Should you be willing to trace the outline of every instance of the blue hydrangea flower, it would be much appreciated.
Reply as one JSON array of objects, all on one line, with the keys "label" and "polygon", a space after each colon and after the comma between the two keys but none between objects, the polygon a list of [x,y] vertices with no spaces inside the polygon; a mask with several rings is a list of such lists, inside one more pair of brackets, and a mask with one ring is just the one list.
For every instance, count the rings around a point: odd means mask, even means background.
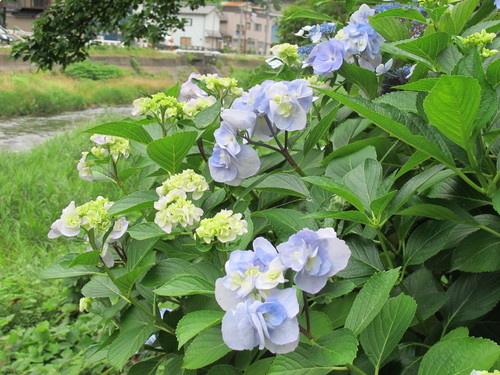
[{"label": "blue hydrangea flower", "polygon": [[221,114],[221,118],[226,122],[227,126],[236,131],[247,130],[252,129],[255,124],[256,114],[252,111],[246,109],[244,110],[236,109],[227,109],[223,110]]},{"label": "blue hydrangea flower", "polygon": [[497,9],[500,9],[500,0],[496,0],[494,1],[494,5],[495,5]]},{"label": "blue hydrangea flower", "polygon": [[[269,118],[278,129],[290,131],[301,130],[305,128],[307,120],[307,114],[304,108],[302,107],[297,98],[292,95],[289,88],[289,82],[283,82],[285,81],[275,83],[268,88],[265,93],[266,97],[265,107],[269,107],[268,111],[265,111]],[[311,91],[311,98],[312,96],[312,89]]]},{"label": "blue hydrangea flower", "polygon": [[342,65],[345,54],[345,44],[343,41],[335,39],[331,39],[328,41],[322,42],[315,46],[311,52],[308,59],[306,61],[306,66],[313,66],[314,74],[332,77],[332,72],[338,70]]},{"label": "blue hydrangea flower", "polygon": [[221,147],[218,143],[214,147],[212,156],[209,158],[208,163],[210,172],[213,179],[218,182],[223,182],[229,185],[236,186],[240,184],[244,179],[254,175],[260,169],[260,160],[256,151],[251,147],[245,144],[240,145],[240,151],[233,155],[228,149]]},{"label": "blue hydrangea flower", "polygon": [[222,320],[222,337],[227,346],[234,350],[250,350],[257,346],[261,350],[266,348],[273,353],[287,353],[295,350],[299,342],[299,327],[296,315],[300,311],[295,289],[289,288],[280,290],[276,289],[272,290],[268,298],[263,302],[249,299],[240,303],[233,309],[227,311]]},{"label": "blue hydrangea flower", "polygon": [[297,272],[294,281],[299,288],[309,293],[314,294],[320,291],[326,284],[328,279],[346,267],[351,254],[349,247],[341,240],[337,238],[333,228],[325,228],[315,232],[309,229],[304,229],[291,236],[287,242],[279,245],[277,249],[280,254],[283,264],[288,267]]},{"label": "blue hydrangea flower", "polygon": [[208,97],[208,94],[192,81],[192,79],[199,79],[202,75],[195,73],[191,73],[187,81],[182,84],[181,87],[178,98],[178,100],[182,102],[186,102],[190,100],[199,98]]},{"label": "blue hydrangea flower", "polygon": [[214,133],[214,137],[216,142],[218,146],[228,151],[232,155],[238,154],[241,150],[241,145],[237,141],[237,134],[227,123],[223,121],[220,126]]},{"label": "blue hydrangea flower", "polygon": [[298,49],[299,56],[299,60],[303,60],[307,58],[315,46],[313,43],[312,45],[302,46],[301,45]]},{"label": "blue hydrangea flower", "polygon": [[358,10],[352,13],[352,14],[349,21],[350,24],[366,24],[370,21],[368,17],[372,16],[375,14],[375,10],[370,8],[367,4],[362,4]]},{"label": "blue hydrangea flower", "polygon": [[215,294],[216,300],[223,310],[228,310],[236,307],[238,303],[243,302],[249,298],[253,300],[259,300],[267,298],[270,290],[285,282],[284,274],[285,268],[275,247],[266,239],[260,237],[253,240],[253,245],[254,251],[247,251],[237,250],[232,252],[229,259],[225,264],[226,276],[220,278],[216,281]]}]

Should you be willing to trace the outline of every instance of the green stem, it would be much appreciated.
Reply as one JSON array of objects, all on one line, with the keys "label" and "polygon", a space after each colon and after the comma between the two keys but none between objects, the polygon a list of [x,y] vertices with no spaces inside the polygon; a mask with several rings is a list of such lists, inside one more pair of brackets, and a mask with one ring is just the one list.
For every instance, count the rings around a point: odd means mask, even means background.
[{"label": "green stem", "polygon": [[305,311],[306,319],[306,328],[309,333],[311,330],[311,326],[310,313],[309,309],[307,293],[305,292],[303,292],[304,311]]},{"label": "green stem", "polygon": [[390,253],[385,243],[385,238],[380,230],[381,229],[377,229],[377,233],[379,240],[380,243],[384,251],[384,253],[387,259],[388,264],[389,264],[391,269],[395,268],[392,260],[390,256]]},{"label": "green stem", "polygon": [[487,189],[488,184],[483,175],[482,171],[479,167],[474,151],[474,149],[473,145],[469,142],[469,143],[466,148],[467,148],[467,154],[473,170],[475,170],[483,191]]}]

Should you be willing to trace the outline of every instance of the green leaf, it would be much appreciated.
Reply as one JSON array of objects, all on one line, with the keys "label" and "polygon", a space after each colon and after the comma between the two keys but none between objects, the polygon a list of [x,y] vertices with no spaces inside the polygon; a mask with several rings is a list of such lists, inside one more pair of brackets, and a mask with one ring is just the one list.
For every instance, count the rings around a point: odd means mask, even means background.
[{"label": "green leaf", "polygon": [[78,255],[69,263],[68,268],[74,267],[77,266],[95,266],[101,264],[100,251],[87,251]]},{"label": "green leaf", "polygon": [[39,273],[39,277],[43,279],[52,279],[67,278],[100,273],[100,271],[97,267],[89,266],[77,266],[68,268],[74,258],[79,255],[73,254],[68,254],[60,259],[54,264],[44,269]]},{"label": "green leaf", "polygon": [[459,327],[449,332],[444,336],[442,337],[441,342],[443,341],[460,338],[465,338],[469,337],[469,329],[466,327]]},{"label": "green leaf", "polygon": [[141,362],[135,364],[128,370],[127,375],[155,375],[159,366],[162,361],[163,356],[158,356],[146,360],[142,360]]},{"label": "green leaf", "polygon": [[437,374],[444,375],[469,375],[475,369],[490,369],[498,358],[500,354],[500,346],[489,340],[480,338],[469,337],[465,338],[460,338],[442,341],[432,346],[424,356],[419,367],[418,375],[433,375]]},{"label": "green leaf", "polygon": [[460,242],[458,246],[455,250],[452,257],[452,266],[451,270],[459,270],[467,272],[492,272],[500,270],[500,241],[498,237],[481,230],[470,235]]},{"label": "green leaf", "polygon": [[314,11],[309,9],[303,8],[292,14],[284,20],[289,21],[295,19],[301,18],[305,18],[323,21],[334,22],[334,19],[329,16],[325,14]]},{"label": "green leaf", "polygon": [[418,113],[417,106],[417,99],[418,93],[410,91],[394,91],[383,95],[374,100],[375,102],[380,103],[385,103],[397,108],[401,111],[408,112]]},{"label": "green leaf", "polygon": [[105,276],[94,276],[88,283],[83,286],[81,292],[85,297],[100,298],[113,298],[117,297],[121,295],[120,291],[117,286],[113,283],[109,277]]},{"label": "green leaf", "polygon": [[469,18],[475,10],[479,0],[463,0],[454,5],[450,12],[445,12],[438,24],[439,29],[443,31],[447,32],[453,35],[459,35],[466,23]]},{"label": "green leaf", "polygon": [[422,152],[418,151],[414,153],[410,156],[410,157],[400,169],[397,173],[395,177],[396,180],[429,158],[427,155]]},{"label": "green leaf", "polygon": [[137,240],[145,240],[149,239],[162,237],[168,234],[162,230],[156,223],[142,223],[135,225],[127,230],[131,237]]},{"label": "green leaf", "polygon": [[455,224],[447,222],[435,221],[426,221],[414,230],[408,239],[404,255],[404,265],[414,265],[422,263],[444,249],[449,233]]},{"label": "green leaf", "polygon": [[476,124],[475,119],[479,108],[481,89],[479,83],[474,79],[470,77],[460,76],[442,76],[434,87],[424,101],[424,106],[425,112],[431,124],[436,127],[448,138],[466,150],[472,140],[476,129]]},{"label": "green leaf", "polygon": [[372,121],[378,126],[392,135],[400,139],[404,142],[434,158],[445,165],[453,165],[453,161],[435,144],[431,142],[422,136],[412,134],[410,130],[404,125],[394,120],[388,116],[378,113],[378,106],[365,100],[358,98],[349,97],[329,91],[321,91],[356,111],[361,115]]},{"label": "green leaf", "polygon": [[486,72],[487,78],[489,82],[493,87],[494,88],[496,88],[500,82],[500,60],[495,60],[488,66]]},{"label": "green leaf", "polygon": [[323,212],[315,212],[304,217],[309,218],[318,219],[331,218],[351,221],[370,226],[374,226],[370,219],[365,214],[358,211],[349,211],[337,212],[331,211]]},{"label": "green leaf", "polygon": [[401,293],[400,295],[387,301],[380,312],[365,330],[360,334],[360,341],[365,352],[376,369],[380,369],[384,360],[389,356],[403,336],[407,329],[410,325],[417,309],[417,305],[414,299]]},{"label": "green leaf", "polygon": [[315,185],[319,186],[327,190],[332,192],[346,200],[350,203],[357,209],[361,212],[365,211],[364,210],[364,206],[361,200],[355,195],[350,191],[350,189],[343,184],[336,181],[330,178],[326,177],[314,176],[304,177],[303,179],[308,182]]},{"label": "green leaf", "polygon": [[221,365],[218,365],[211,367],[209,371],[208,370],[207,375],[241,375],[241,371],[237,368],[231,365],[225,364]]},{"label": "green leaf", "polygon": [[312,130],[308,135],[304,143],[304,154],[307,154],[319,141],[328,131],[334,121],[339,107],[336,106],[325,116],[319,122]]},{"label": "green leaf", "polygon": [[116,136],[120,137],[140,143],[146,145],[153,141],[148,132],[141,126],[131,122],[121,121],[123,122],[114,122],[102,124],[92,128],[85,130],[86,133],[90,133],[106,135]]},{"label": "green leaf", "polygon": [[215,120],[219,119],[221,109],[221,105],[218,101],[215,104],[209,107],[204,109],[194,116],[193,121],[197,128],[202,129],[212,124]]},{"label": "green leaf", "polygon": [[183,360],[183,356],[173,356],[172,358],[168,359],[165,363],[165,368],[163,374],[164,375],[196,375],[196,370],[194,370],[186,369],[182,368]]},{"label": "green leaf", "polygon": [[369,211],[371,202],[375,200],[378,196],[378,192],[382,179],[382,166],[376,159],[366,159],[363,164],[350,171],[344,176],[343,181],[344,185],[356,195],[362,203],[365,209]]},{"label": "green leaf", "polygon": [[197,132],[193,131],[187,132],[179,132],[174,134],[152,142],[147,146],[147,153],[150,158],[161,167],[170,173],[174,173],[178,172],[185,157],[197,139]]},{"label": "green leaf", "polygon": [[191,343],[186,350],[183,365],[183,367],[189,369],[195,369],[203,367],[212,363],[231,351],[231,349],[223,342],[222,337],[221,328],[218,326],[212,327],[200,333]]},{"label": "green leaf", "polygon": [[152,265],[150,265],[137,268],[122,275],[115,280],[114,283],[121,291],[125,296],[129,296],[132,289],[135,283],[142,274],[154,264],[154,259]]},{"label": "green leaf", "polygon": [[481,317],[495,307],[500,298],[500,279],[496,274],[486,273],[480,274],[463,274],[451,285],[446,294],[450,297],[444,307],[444,314],[448,327],[456,327],[474,319]]},{"label": "green leaf", "polygon": [[307,188],[301,179],[291,174],[285,173],[277,173],[269,175],[262,181],[253,188],[260,190],[271,191],[287,195],[291,195],[300,197],[305,198],[309,197],[310,194]]},{"label": "green leaf", "polygon": [[315,364],[321,366],[333,366],[351,364],[356,356],[358,344],[355,334],[348,329],[345,328],[328,333],[317,340],[313,343],[313,347],[309,359]]},{"label": "green leaf", "polygon": [[153,203],[159,199],[158,195],[153,191],[148,190],[144,191],[137,191],[125,197],[114,203],[112,207],[108,211],[110,215],[120,215],[131,212],[138,211],[146,209],[153,208]]},{"label": "green leaf", "polygon": [[252,363],[245,371],[244,375],[267,375],[270,367],[274,359],[274,357],[270,357],[262,359]]},{"label": "green leaf", "polygon": [[438,205],[432,204],[416,204],[396,213],[400,215],[423,216],[439,220],[449,220],[459,222],[465,222],[465,220],[458,216],[453,211],[446,207]]},{"label": "green leaf", "polygon": [[[334,151],[327,155],[321,163],[324,166],[328,166],[329,163],[336,158],[340,158],[346,156],[363,149],[369,146],[373,146],[376,150],[378,155],[384,156],[391,148],[394,144],[391,140],[386,137],[378,136],[380,137],[371,137],[364,139],[359,140],[345,145],[338,148]],[[335,141],[335,133],[333,138]]]},{"label": "green leaf", "polygon": [[337,275],[344,278],[348,277],[351,278],[369,276],[384,269],[383,265],[380,260],[379,253],[373,242],[373,241],[357,236],[349,236],[344,239],[352,252],[347,267]]},{"label": "green leaf", "polygon": [[143,240],[133,240],[129,242],[126,252],[127,258],[127,262],[125,268],[128,272],[138,267],[148,266],[155,263],[155,256],[152,250],[158,241],[156,237],[151,239]]},{"label": "green leaf", "polygon": [[176,277],[175,277],[159,288],[154,291],[156,294],[164,296],[181,296],[197,294],[206,294],[210,295],[214,294],[214,285],[203,278],[199,276],[193,275],[181,275]]},{"label": "green leaf", "polygon": [[258,212],[252,215],[264,216],[270,223],[276,233],[281,240],[286,241],[288,237],[302,229],[307,228],[313,230],[317,230],[317,225],[314,220],[304,218],[304,214],[302,212],[290,209],[273,208],[275,209]]},{"label": "green leaf", "polygon": [[379,88],[377,76],[376,76],[375,72],[365,69],[353,64],[344,63],[338,70],[338,73],[351,82],[357,85],[370,99],[374,99],[376,97]]},{"label": "green leaf", "polygon": [[366,159],[377,159],[377,155],[375,147],[371,146],[368,146],[345,156],[338,157],[331,160],[326,168],[325,175],[335,180],[342,180],[345,175],[350,171],[354,169],[365,162]]},{"label": "green leaf", "polygon": [[426,19],[418,10],[414,9],[396,8],[392,8],[394,9],[389,9],[375,15],[370,18],[370,24],[372,19],[377,19],[387,17],[393,17],[409,19],[417,21],[421,23],[427,23]]},{"label": "green leaf", "polygon": [[403,85],[395,86],[392,88],[403,90],[410,90],[417,91],[430,92],[434,86],[435,86],[439,79],[437,78],[426,78],[420,80]]},{"label": "green leaf", "polygon": [[358,294],[350,311],[345,323],[345,327],[350,329],[358,336],[371,322],[380,311],[389,297],[389,294],[399,275],[399,268],[377,273],[369,279]]},{"label": "green leaf", "polygon": [[493,195],[492,199],[492,203],[493,207],[497,212],[500,216],[500,189],[498,189]]},{"label": "green leaf", "polygon": [[369,22],[372,27],[389,42],[394,42],[402,40],[409,39],[410,35],[408,30],[405,26],[398,18],[394,17],[372,17]]},{"label": "green leaf", "polygon": [[177,326],[176,333],[179,345],[179,349],[189,340],[203,331],[215,325],[220,323],[224,315],[224,311],[202,310],[197,311],[185,315],[179,322]]},{"label": "green leaf", "polygon": [[295,351],[290,353],[277,355],[272,364],[267,375],[325,375],[331,372],[331,366],[316,366],[310,359],[310,352],[300,345]]},{"label": "green leaf", "polygon": [[109,363],[118,368],[121,369],[129,359],[133,355],[141,348],[150,336],[153,333],[157,330],[156,328],[147,315],[135,307],[130,307],[122,317],[121,321],[120,332],[115,340],[110,344],[107,356]]}]

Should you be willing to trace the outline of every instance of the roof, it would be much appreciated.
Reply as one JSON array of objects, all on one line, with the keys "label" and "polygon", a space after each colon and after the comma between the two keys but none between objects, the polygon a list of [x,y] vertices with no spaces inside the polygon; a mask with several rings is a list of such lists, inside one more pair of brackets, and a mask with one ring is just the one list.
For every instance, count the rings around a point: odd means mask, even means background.
[{"label": "roof", "polygon": [[217,38],[222,38],[222,34],[217,30],[205,30],[205,35],[206,37]]},{"label": "roof", "polygon": [[237,7],[246,5],[249,2],[228,1],[222,2],[221,6],[235,6]]},{"label": "roof", "polygon": [[198,8],[193,10],[189,7],[182,7],[180,10],[179,14],[199,14],[203,15],[204,14],[208,14],[215,10],[218,10],[217,5],[213,4],[209,4],[211,5],[201,6]]}]

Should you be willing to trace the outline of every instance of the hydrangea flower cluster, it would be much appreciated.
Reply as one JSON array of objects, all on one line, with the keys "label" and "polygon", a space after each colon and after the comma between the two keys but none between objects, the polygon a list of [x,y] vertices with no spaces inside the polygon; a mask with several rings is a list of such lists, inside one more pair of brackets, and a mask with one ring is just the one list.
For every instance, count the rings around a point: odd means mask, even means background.
[{"label": "hydrangea flower cluster", "polygon": [[214,133],[216,144],[208,162],[211,174],[215,181],[235,186],[240,184],[244,179],[257,173],[260,167],[260,162],[257,152],[247,144],[237,142],[238,137],[248,140],[254,138],[266,142],[281,131],[291,131],[304,129],[307,121],[307,113],[312,105],[313,97],[313,91],[308,81],[304,79],[298,79],[293,81],[285,81],[277,82],[270,80],[265,81],[260,85],[255,86],[234,101],[231,109],[224,110],[221,115],[222,119],[221,126]]},{"label": "hydrangea flower cluster", "polygon": [[102,157],[107,155],[111,155],[114,161],[116,162],[121,154],[124,158],[128,158],[130,154],[130,145],[128,140],[120,137],[105,135],[95,134],[90,137],[90,140],[97,144],[98,146],[91,149],[92,154],[98,158],[102,158]]},{"label": "hydrangea flower cluster", "polygon": [[346,267],[351,253],[345,242],[337,238],[333,228],[327,228],[316,231],[304,229],[291,236],[288,241],[275,247],[267,240],[261,237],[253,241],[253,251],[234,250],[225,265],[226,275],[216,281],[215,294],[217,302],[226,313],[222,321],[222,333],[224,341],[232,350],[249,350],[257,346],[261,349],[266,348],[275,353],[285,353],[295,350],[299,341],[299,328],[297,317],[299,306],[295,289],[291,288],[278,289],[287,281],[284,274],[289,269],[295,272],[294,282],[296,286],[306,292],[313,294],[318,293],[326,284],[328,279]]},{"label": "hydrangea flower cluster", "polygon": [[464,38],[459,36],[458,35],[458,39],[462,42],[464,46],[469,47],[478,47],[481,55],[486,58],[494,55],[498,53],[499,51],[495,49],[489,49],[485,48],[486,44],[492,43],[496,37],[496,33],[487,33],[485,29],[480,32],[474,33]]},{"label": "hydrangea flower cluster", "polygon": [[[345,27],[339,30],[334,37],[316,44],[312,49],[304,62],[303,67],[312,66],[314,73],[329,77],[342,66],[343,62],[352,63],[357,62],[363,68],[382,74],[386,72],[392,64],[386,65],[382,64],[381,45],[384,41],[383,37],[375,31],[368,21],[368,17],[375,14],[375,10],[370,8],[367,4],[363,4],[357,11],[352,14],[348,23]],[[315,32],[313,41],[319,42],[324,34],[317,25],[313,27],[310,27],[308,36],[314,30]],[[336,30],[330,25],[330,36]]]},{"label": "hydrangea flower cluster", "polygon": [[199,227],[196,230],[196,235],[202,239],[207,243],[211,243],[216,237],[219,242],[224,243],[234,241],[236,237],[247,233],[247,229],[248,223],[242,219],[242,214],[238,213],[234,213],[230,210],[222,210],[213,217],[201,220]]},{"label": "hydrangea flower cluster", "polygon": [[219,99],[230,97],[234,98],[243,95],[243,90],[238,86],[238,82],[235,78],[223,77],[219,77],[218,74],[211,74],[203,75],[195,73],[191,73],[191,74],[186,82],[182,84],[179,96],[179,101],[183,101],[186,102],[193,99],[208,97],[208,94],[204,91],[196,84],[195,79],[204,83],[208,90],[212,91]]},{"label": "hydrangea flower cluster", "polygon": [[281,66],[285,63],[291,66],[297,63],[299,58],[298,47],[297,45],[293,45],[288,43],[277,45],[271,48],[270,51],[273,56],[265,60],[267,64],[269,64],[273,69],[277,68]]},{"label": "hydrangea flower cluster", "polygon": [[213,96],[209,96],[207,97],[203,97],[190,99],[187,101],[182,103],[182,107],[184,114],[186,118],[193,118],[196,114],[205,109],[215,104],[217,99]]},{"label": "hydrangea flower cluster", "polygon": [[337,23],[333,22],[324,22],[323,24],[319,24],[312,26],[309,25],[302,28],[294,35],[299,36],[303,36],[310,39],[314,43],[318,43],[322,38],[329,39],[333,36],[335,32],[337,27]]},{"label": "hydrangea flower cluster", "polygon": [[134,116],[141,114],[150,114],[155,117],[159,118],[163,123],[168,118],[182,119],[183,115],[182,106],[177,99],[164,93],[157,93],[148,98],[141,98],[134,100],[133,105],[134,108],[132,112]]},{"label": "hydrangea flower cluster", "polygon": [[199,222],[204,210],[195,206],[191,200],[187,200],[187,193],[191,193],[194,200],[198,199],[202,196],[204,191],[208,190],[208,185],[203,176],[196,174],[193,170],[189,169],[172,176],[155,190],[161,199],[154,203],[154,207],[157,211],[154,222],[163,230],[167,233],[171,233],[173,228],[178,224],[185,228]]}]

